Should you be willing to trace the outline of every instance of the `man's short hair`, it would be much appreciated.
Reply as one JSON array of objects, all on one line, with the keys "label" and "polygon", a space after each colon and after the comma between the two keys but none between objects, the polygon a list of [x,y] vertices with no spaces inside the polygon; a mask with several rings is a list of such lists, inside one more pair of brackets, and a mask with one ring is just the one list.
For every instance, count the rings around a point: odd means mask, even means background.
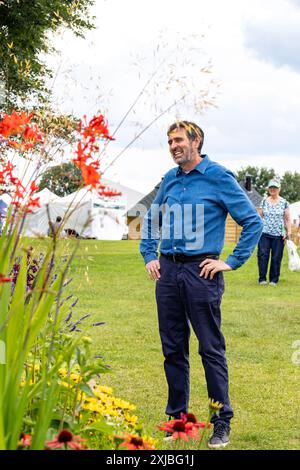
[{"label": "man's short hair", "polygon": [[178,121],[171,125],[168,129],[167,134],[168,136],[174,131],[181,128],[185,130],[187,135],[190,140],[195,140],[195,138],[199,137],[200,139],[200,143],[198,147],[198,151],[200,154],[203,145],[204,139],[204,132],[196,123],[184,120],[182,121]]}]

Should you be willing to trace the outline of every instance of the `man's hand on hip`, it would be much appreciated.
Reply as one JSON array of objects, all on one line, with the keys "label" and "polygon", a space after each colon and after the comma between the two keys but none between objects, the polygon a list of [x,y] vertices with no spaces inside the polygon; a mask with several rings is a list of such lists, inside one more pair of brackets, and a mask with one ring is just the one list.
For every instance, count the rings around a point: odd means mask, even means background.
[{"label": "man's hand on hip", "polygon": [[217,272],[224,271],[229,271],[233,269],[227,264],[224,261],[220,260],[211,259],[207,258],[198,266],[203,269],[200,272],[200,277],[204,277],[206,279],[208,278],[213,279],[213,277]]},{"label": "man's hand on hip", "polygon": [[145,266],[151,279],[155,281],[160,279],[160,271],[159,273],[160,268],[160,264],[158,260],[153,260],[149,262],[145,265]]}]

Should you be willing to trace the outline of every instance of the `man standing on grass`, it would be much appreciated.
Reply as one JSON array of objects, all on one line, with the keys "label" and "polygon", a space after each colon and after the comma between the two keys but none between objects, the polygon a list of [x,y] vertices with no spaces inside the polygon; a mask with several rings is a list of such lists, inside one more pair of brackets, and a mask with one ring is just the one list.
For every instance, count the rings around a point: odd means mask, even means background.
[{"label": "man standing on grass", "polygon": [[[174,161],[178,165],[166,174],[150,209],[147,213],[144,220],[140,250],[145,262],[150,278],[156,282],[156,295],[160,335],[165,359],[164,365],[169,391],[166,414],[175,419],[188,412],[189,392],[189,340],[191,324],[199,341],[199,349],[205,373],[209,398],[224,404],[218,415],[213,416],[214,431],[208,445],[212,448],[224,447],[229,443],[230,421],[233,415],[228,393],[228,373],[225,352],[225,341],[220,329],[221,325],[221,300],[224,289],[223,271],[230,271],[239,268],[251,255],[260,237],[262,229],[262,222],[256,210],[229,170],[210,160],[207,155],[200,155],[205,133],[194,123],[182,120],[171,125],[167,132],[169,149]],[[239,241],[231,255],[224,261],[219,259],[224,243],[226,217],[228,212],[243,229]],[[160,241],[160,259],[156,252]]]}]

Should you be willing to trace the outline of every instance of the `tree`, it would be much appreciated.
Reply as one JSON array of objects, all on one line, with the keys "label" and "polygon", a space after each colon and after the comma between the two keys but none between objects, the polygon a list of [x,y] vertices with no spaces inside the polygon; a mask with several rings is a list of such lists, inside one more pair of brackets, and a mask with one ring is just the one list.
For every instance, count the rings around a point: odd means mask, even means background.
[{"label": "tree", "polygon": [[242,168],[237,171],[236,175],[238,181],[245,181],[246,175],[250,175],[252,178],[252,184],[255,189],[262,195],[266,192],[269,180],[275,178],[280,179],[276,173],[274,169],[270,168],[263,167],[259,168],[260,167],[247,166],[246,168]]},{"label": "tree", "polygon": [[4,93],[4,105],[7,110],[18,103],[18,97],[22,100],[35,98],[44,99],[49,91],[45,84],[45,79],[52,76],[51,70],[46,67],[41,58],[42,54],[55,52],[48,39],[49,34],[57,32],[60,27],[64,26],[72,31],[78,36],[83,36],[83,30],[93,28],[89,15],[89,8],[94,4],[94,0],[41,0],[0,0],[0,80]]},{"label": "tree", "polygon": [[287,199],[288,202],[292,203],[300,200],[300,173],[295,172],[293,173],[288,171],[286,172],[285,172],[281,180],[281,196]]},{"label": "tree", "polygon": [[39,185],[39,190],[46,188],[57,195],[62,197],[75,191],[79,188],[84,185],[81,170],[76,166],[72,163],[64,163],[64,164],[51,167],[45,171],[42,175]]}]

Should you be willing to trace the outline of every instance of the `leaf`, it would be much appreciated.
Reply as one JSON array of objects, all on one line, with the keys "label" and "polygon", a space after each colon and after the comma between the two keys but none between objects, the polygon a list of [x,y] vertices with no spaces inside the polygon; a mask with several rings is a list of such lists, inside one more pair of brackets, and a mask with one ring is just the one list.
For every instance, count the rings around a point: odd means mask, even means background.
[{"label": "leaf", "polygon": [[79,384],[77,388],[78,388],[83,392],[90,397],[95,397],[95,396],[92,390],[89,386],[90,385],[84,384]]},{"label": "leaf", "polygon": [[103,420],[104,421],[96,421],[87,427],[84,428],[84,431],[90,430],[94,430],[100,432],[104,434],[111,434],[113,425],[107,423]]}]

